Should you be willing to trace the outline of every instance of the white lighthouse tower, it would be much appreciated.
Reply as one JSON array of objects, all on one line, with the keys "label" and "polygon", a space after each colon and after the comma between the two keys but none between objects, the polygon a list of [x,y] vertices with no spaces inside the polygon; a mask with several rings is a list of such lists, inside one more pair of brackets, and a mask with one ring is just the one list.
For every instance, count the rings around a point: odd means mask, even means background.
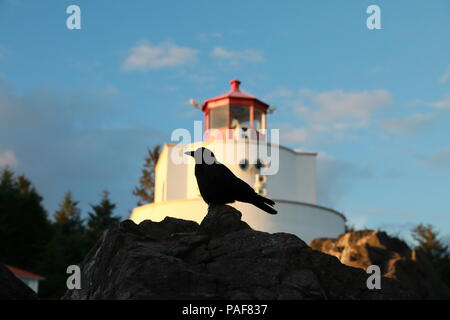
[{"label": "white lighthouse tower", "polygon": [[155,202],[138,207],[133,210],[130,218],[137,223],[147,219],[154,221],[161,221],[167,216],[200,222],[207,213],[207,205],[200,196],[194,172],[194,158],[186,156],[182,163],[179,159],[185,150],[194,150],[201,146],[205,146],[213,151],[219,161],[232,170],[234,174],[254,187],[255,191],[270,198],[276,202],[277,215],[270,215],[250,204],[238,202],[230,204],[242,212],[242,220],[246,221],[253,229],[269,232],[285,232],[295,234],[305,241],[320,237],[336,237],[345,231],[345,217],[335,210],[321,206],[316,204],[316,153],[306,152],[299,152],[272,142],[267,142],[267,113],[269,106],[255,97],[240,90],[240,80],[231,80],[231,88],[227,93],[206,100],[202,106],[205,133],[203,141],[183,146],[165,143],[155,168]]}]

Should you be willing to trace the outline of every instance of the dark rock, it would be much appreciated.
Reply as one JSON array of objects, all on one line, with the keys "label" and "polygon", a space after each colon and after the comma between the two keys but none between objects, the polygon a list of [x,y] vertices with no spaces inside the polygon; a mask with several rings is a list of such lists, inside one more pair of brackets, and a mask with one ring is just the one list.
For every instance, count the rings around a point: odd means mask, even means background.
[{"label": "dark rock", "polygon": [[168,218],[161,222],[144,221],[137,226],[130,221],[122,223],[121,227],[110,231],[102,237],[81,264],[82,274],[82,288],[78,290],[68,290],[63,299],[332,299],[401,299],[418,298],[414,294],[402,287],[397,281],[387,278],[382,278],[382,290],[368,290],[366,283],[368,276],[363,270],[342,265],[337,258],[311,249],[307,244],[294,235],[283,233],[270,234],[253,230],[240,220],[241,213],[230,206],[216,206],[211,208],[199,227],[194,222]]},{"label": "dark rock", "polygon": [[397,238],[388,236],[385,232],[374,230],[364,230],[346,233],[340,236],[336,239],[322,238],[313,240],[309,245],[314,249],[335,256],[344,264],[354,267],[364,269],[371,265],[378,265],[383,276],[398,280],[404,287],[415,293],[422,299],[450,299],[450,290],[443,282],[439,280],[431,264],[425,255],[418,251],[411,250],[404,242]]},{"label": "dark rock", "polygon": [[19,279],[9,270],[0,262],[0,300],[34,300],[38,298],[35,292]]},{"label": "dark rock", "polygon": [[166,217],[163,221],[159,222],[154,222],[150,220],[146,220],[139,224],[139,227],[142,233],[150,236],[157,240],[161,240],[166,239],[174,235],[181,233],[195,233],[199,229],[199,225],[196,222],[173,218],[171,217]]},{"label": "dark rock", "polygon": [[214,205],[209,207],[208,213],[201,223],[198,231],[201,233],[208,234],[214,237],[219,237],[231,232],[248,229],[251,229],[249,225],[241,220],[242,215],[239,211],[232,207],[227,205]]}]

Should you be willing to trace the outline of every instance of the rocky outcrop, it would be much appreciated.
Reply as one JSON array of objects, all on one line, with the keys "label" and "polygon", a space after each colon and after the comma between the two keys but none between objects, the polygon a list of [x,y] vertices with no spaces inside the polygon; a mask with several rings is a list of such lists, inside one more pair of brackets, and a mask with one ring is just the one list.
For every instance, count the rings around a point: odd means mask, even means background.
[{"label": "rocky outcrop", "polygon": [[9,270],[3,265],[5,264],[0,263],[0,300],[33,300],[38,298],[35,292],[19,279]]},{"label": "rocky outcrop", "polygon": [[321,238],[313,240],[309,245],[314,249],[335,256],[344,264],[354,267],[364,269],[371,265],[378,265],[383,275],[390,278],[398,280],[403,286],[416,293],[422,299],[450,299],[450,289],[442,282],[438,278],[431,264],[427,258],[422,252],[411,250],[404,242],[397,238],[391,237],[384,232],[376,230],[365,230],[350,232],[342,235],[336,239]]},{"label": "rocky outcrop", "polygon": [[271,234],[253,230],[245,223],[241,221],[241,213],[230,206],[216,206],[209,209],[207,215],[200,225],[195,222],[166,217],[162,222],[144,221],[138,225],[130,220],[123,221],[119,228],[107,232],[97,243],[87,256],[80,266],[82,271],[81,289],[67,291],[63,299],[401,299],[418,298],[413,293],[403,288],[397,281],[387,278],[382,278],[382,290],[368,290],[366,282],[369,275],[363,270],[343,265],[336,257],[313,250],[304,242],[294,235],[283,233]]}]

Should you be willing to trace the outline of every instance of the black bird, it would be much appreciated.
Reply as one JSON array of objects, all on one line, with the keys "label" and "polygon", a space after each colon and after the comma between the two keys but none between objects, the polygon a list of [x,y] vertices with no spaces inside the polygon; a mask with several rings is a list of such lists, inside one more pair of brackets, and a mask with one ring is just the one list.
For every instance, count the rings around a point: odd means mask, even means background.
[{"label": "black bird", "polygon": [[250,203],[270,214],[277,214],[277,211],[271,207],[276,203],[272,200],[257,194],[252,187],[245,182],[234,175],[230,169],[217,161],[212,151],[206,148],[202,147],[194,151],[189,151],[184,153],[195,158],[195,173],[201,196],[208,205],[232,203],[238,201]]}]

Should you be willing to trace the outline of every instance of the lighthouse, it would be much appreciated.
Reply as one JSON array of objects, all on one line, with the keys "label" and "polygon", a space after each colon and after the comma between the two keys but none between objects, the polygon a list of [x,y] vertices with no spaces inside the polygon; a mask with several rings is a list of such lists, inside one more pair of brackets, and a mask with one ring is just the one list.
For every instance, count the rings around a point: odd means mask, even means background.
[{"label": "lighthouse", "polygon": [[137,223],[147,219],[154,221],[162,221],[166,216],[201,222],[207,212],[207,205],[201,198],[194,173],[194,159],[190,157],[181,158],[184,151],[195,150],[199,147],[204,146],[213,151],[218,161],[224,164],[238,177],[254,188],[256,192],[274,200],[278,215],[272,216],[249,204],[238,202],[229,204],[242,212],[242,219],[254,229],[269,232],[285,232],[295,234],[305,241],[320,237],[336,237],[345,232],[345,218],[339,211],[316,204],[316,152],[300,152],[279,144],[277,139],[270,139],[267,127],[268,116],[271,110],[268,104],[254,96],[241,90],[241,82],[234,78],[230,83],[229,91],[221,95],[205,100],[199,108],[203,114],[203,135],[201,140],[183,145],[170,143],[164,144],[155,168],[155,193],[154,202],[136,208],[132,211],[130,219]]}]

